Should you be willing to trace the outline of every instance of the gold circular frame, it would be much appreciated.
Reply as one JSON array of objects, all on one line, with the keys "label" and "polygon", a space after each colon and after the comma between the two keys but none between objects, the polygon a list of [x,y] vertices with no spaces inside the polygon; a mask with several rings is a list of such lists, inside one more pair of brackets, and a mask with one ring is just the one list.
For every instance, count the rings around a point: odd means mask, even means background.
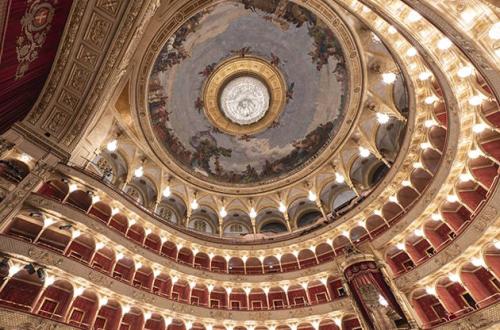
[{"label": "gold circular frame", "polygon": [[[227,134],[236,135],[248,135],[257,133],[267,128],[277,119],[284,108],[286,101],[286,85],[284,79],[279,70],[266,61],[260,58],[252,56],[247,56],[243,57],[238,57],[227,60],[218,66],[206,81],[203,90],[204,111],[211,124]],[[241,125],[234,122],[225,116],[220,107],[219,98],[224,87],[233,79],[245,75],[254,77],[262,81],[267,88],[270,96],[270,102],[269,107],[264,117],[254,123],[247,125]]]}]

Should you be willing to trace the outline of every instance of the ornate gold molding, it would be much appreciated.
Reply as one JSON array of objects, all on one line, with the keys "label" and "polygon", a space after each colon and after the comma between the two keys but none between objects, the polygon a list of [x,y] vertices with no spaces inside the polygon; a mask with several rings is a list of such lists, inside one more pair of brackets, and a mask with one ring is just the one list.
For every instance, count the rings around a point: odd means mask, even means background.
[{"label": "ornate gold molding", "polygon": [[[229,134],[237,136],[255,134],[269,127],[279,116],[283,110],[286,100],[286,84],[279,70],[266,61],[257,57],[250,56],[232,58],[223,62],[217,67],[204,84],[203,92],[204,112],[212,125]],[[240,76],[248,76],[255,77],[262,81],[266,86],[270,95],[270,100],[269,107],[264,117],[252,124],[248,125],[240,125],[233,122],[225,116],[223,111],[220,107],[220,96],[223,88],[229,81]]]}]

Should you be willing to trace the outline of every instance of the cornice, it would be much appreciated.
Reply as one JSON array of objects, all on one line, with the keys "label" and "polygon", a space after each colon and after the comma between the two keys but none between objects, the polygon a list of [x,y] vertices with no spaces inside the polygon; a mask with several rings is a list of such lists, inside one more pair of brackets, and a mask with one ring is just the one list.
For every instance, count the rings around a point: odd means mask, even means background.
[{"label": "cornice", "polygon": [[7,254],[28,260],[33,260],[46,266],[58,277],[64,278],[70,282],[88,288],[93,288],[96,292],[117,298],[118,301],[136,301],[138,306],[150,306],[151,310],[169,310],[173,316],[178,316],[182,319],[207,319],[215,318],[219,324],[223,320],[230,320],[241,323],[248,320],[263,321],[269,321],[273,320],[280,321],[297,318],[304,318],[316,315],[321,319],[322,315],[340,311],[344,313],[352,313],[352,305],[349,297],[335,300],[331,302],[302,308],[264,311],[243,311],[212,309],[181,303],[141,290],[103,274],[67,257],[61,256],[51,251],[39,248],[29,243],[3,236],[0,240],[0,250]]}]

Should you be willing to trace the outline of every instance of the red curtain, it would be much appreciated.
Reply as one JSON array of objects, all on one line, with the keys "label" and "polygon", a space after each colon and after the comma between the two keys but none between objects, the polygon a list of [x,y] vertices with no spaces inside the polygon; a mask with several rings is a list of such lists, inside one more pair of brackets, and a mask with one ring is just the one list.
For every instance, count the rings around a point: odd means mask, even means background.
[{"label": "red curtain", "polygon": [[[42,89],[51,69],[71,6],[73,0],[2,0],[0,4],[0,114],[0,134],[6,131],[15,122],[23,119],[31,109]],[[29,50],[28,56],[23,56],[23,50]],[[27,70],[21,70],[20,65],[24,65]]]},{"label": "red curtain", "polygon": [[368,284],[373,285],[377,290],[379,294],[383,296],[388,303],[402,318],[406,320],[405,316],[395,297],[380,271],[377,267],[376,263],[370,261],[368,262],[363,262],[352,265],[347,268],[344,273],[351,292],[363,316],[369,325],[369,326],[373,328],[372,320],[369,316],[368,308],[363,300],[360,292],[360,288]]}]

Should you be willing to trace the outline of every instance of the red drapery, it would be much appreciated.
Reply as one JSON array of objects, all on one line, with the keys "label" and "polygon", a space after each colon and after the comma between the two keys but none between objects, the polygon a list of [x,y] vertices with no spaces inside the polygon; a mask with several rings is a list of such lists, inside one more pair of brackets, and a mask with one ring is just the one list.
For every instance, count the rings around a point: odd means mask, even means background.
[{"label": "red drapery", "polygon": [[369,316],[369,311],[368,307],[362,298],[360,290],[364,285],[371,284],[376,288],[379,294],[383,296],[388,303],[390,307],[394,309],[401,317],[406,320],[405,316],[395,297],[375,262],[367,261],[368,262],[363,262],[352,265],[347,268],[344,273],[351,292],[363,316],[370,327],[374,328],[371,318]]},{"label": "red drapery", "polygon": [[73,0],[2,0],[0,4],[0,115],[0,134],[7,130],[15,122],[23,119],[33,106],[44,85],[50,72]]}]

